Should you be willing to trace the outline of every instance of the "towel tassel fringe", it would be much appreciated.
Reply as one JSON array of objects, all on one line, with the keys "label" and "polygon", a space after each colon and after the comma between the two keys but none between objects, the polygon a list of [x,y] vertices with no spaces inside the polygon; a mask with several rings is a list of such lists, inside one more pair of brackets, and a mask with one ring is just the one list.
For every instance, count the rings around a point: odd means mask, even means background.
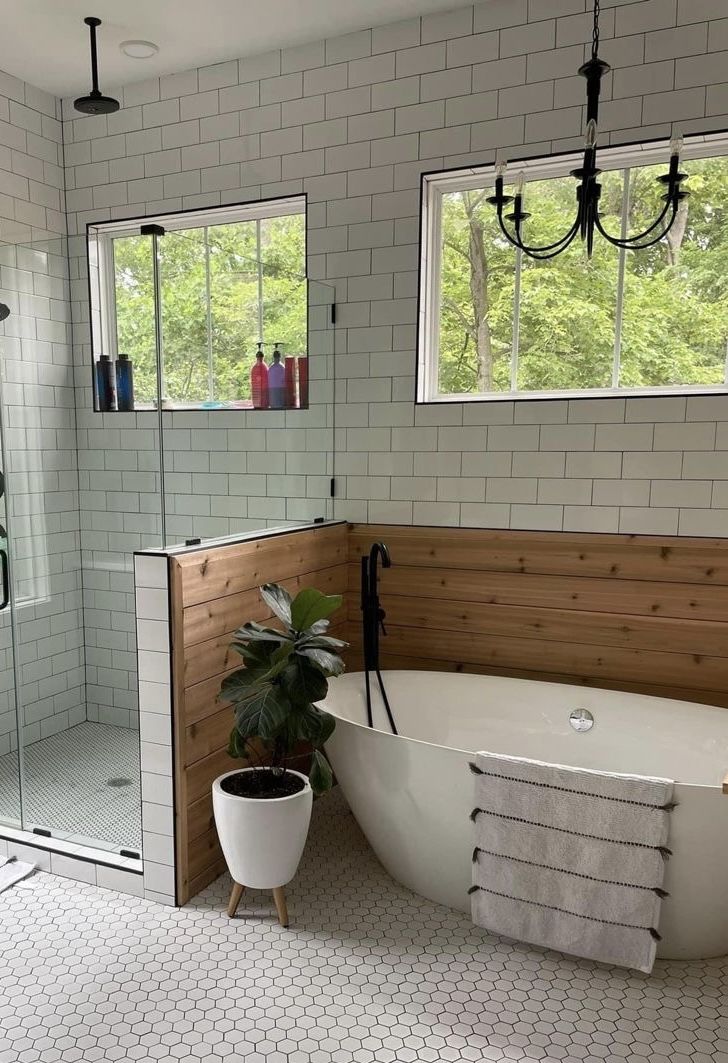
[{"label": "towel tassel fringe", "polygon": [[655,928],[649,928],[650,935],[653,939],[657,941],[661,941],[662,937]]},{"label": "towel tassel fringe", "polygon": [[467,890],[469,896],[482,888],[478,885],[473,885]]},{"label": "towel tassel fringe", "polygon": [[670,896],[669,892],[659,887],[657,887],[652,890],[658,897],[662,899],[666,898]]},{"label": "towel tassel fringe", "polygon": [[471,773],[478,775],[484,774],[484,772],[479,768],[475,762],[469,762],[469,766]]}]

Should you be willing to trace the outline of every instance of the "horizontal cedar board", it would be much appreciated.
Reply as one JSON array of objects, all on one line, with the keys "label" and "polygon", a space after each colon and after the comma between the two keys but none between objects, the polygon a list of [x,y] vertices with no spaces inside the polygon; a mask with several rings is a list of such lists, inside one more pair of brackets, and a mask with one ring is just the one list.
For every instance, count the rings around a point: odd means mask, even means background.
[{"label": "horizontal cedar board", "polygon": [[[570,577],[516,572],[488,572],[487,576],[463,569],[409,567],[404,559],[381,573],[380,591],[384,601],[390,594],[417,595],[425,599],[448,599],[454,601],[561,608],[577,611],[601,612],[728,622],[728,589],[722,586],[699,585],[676,582],[597,578],[574,576]],[[360,587],[360,567],[357,563],[349,565],[349,591],[358,598]]]},{"label": "horizontal cedar board", "polygon": [[[190,726],[218,712],[220,708],[224,703],[217,700],[221,682],[223,677],[233,671],[234,667],[226,672],[212,677],[187,688],[184,692],[183,706],[178,706],[178,713],[182,725]],[[236,656],[235,668],[241,663]]]},{"label": "horizontal cedar board", "polygon": [[208,792],[187,808],[187,824],[188,836],[191,841],[213,829],[214,821],[211,792]]},{"label": "horizontal cedar board", "polygon": [[224,704],[217,712],[188,727],[186,731],[184,746],[185,767],[205,757],[219,749],[227,747],[229,736],[233,726],[233,713],[229,704]]},{"label": "horizontal cedar board", "polygon": [[[707,621],[685,620],[664,617],[622,616],[617,614],[577,612],[563,609],[487,604],[440,600],[434,608],[430,600],[389,594],[382,598],[387,613],[386,624],[422,629],[452,628],[455,633],[469,632],[525,638],[533,638],[595,646],[617,646],[728,658],[728,624]],[[350,602],[349,609],[349,623],[357,623],[358,606]]]},{"label": "horizontal cedar board", "polygon": [[173,563],[181,570],[183,603],[186,607],[254,588],[268,582],[279,581],[320,569],[344,563],[347,556],[347,526],[342,524],[277,536],[214,548],[208,551],[199,551],[173,558]]},{"label": "horizontal cedar board", "polygon": [[393,564],[430,568],[453,568],[483,571],[515,572],[721,585],[728,586],[728,539],[686,539],[671,537],[498,531],[456,528],[452,529],[398,526],[353,525],[351,529],[349,556],[354,559],[369,551],[373,540],[382,539],[390,548]]},{"label": "horizontal cedar board", "polygon": [[[438,671],[495,676],[603,689],[622,691],[724,707],[728,705],[728,692],[695,690],[649,683],[636,683],[614,682],[603,679],[594,679],[577,675],[551,673],[514,667],[500,668],[493,666],[470,664],[465,668],[459,662],[403,655],[387,652],[383,657],[385,685],[386,681],[386,670],[411,670]],[[363,658],[358,650],[352,649],[349,671],[362,670]]]},{"label": "horizontal cedar board", "polygon": [[[184,645],[189,646],[203,642],[237,627],[250,620],[261,622],[271,616],[270,611],[260,598],[258,586],[251,589],[191,606],[184,610]],[[345,592],[347,581],[347,569],[345,565],[338,565],[334,567],[317,570],[284,580],[276,580],[293,596],[304,587],[313,587],[326,594],[341,594]]]},{"label": "horizontal cedar board", "polygon": [[210,791],[211,785],[215,778],[227,771],[240,767],[240,762],[229,757],[224,747],[185,768],[188,806],[192,805]]},{"label": "horizontal cedar board", "polygon": [[597,681],[602,678],[618,682],[644,682],[648,680],[689,690],[696,689],[716,691],[728,689],[728,658],[614,647],[603,647],[537,639],[478,634],[460,631],[410,628],[387,624],[387,639],[382,641],[382,654],[385,664],[387,652],[426,659],[435,658],[455,661],[463,665],[479,664],[511,669],[518,668],[543,672],[587,676]]},{"label": "horizontal cedar board", "polygon": [[[236,665],[242,665],[242,659],[230,645],[235,631],[231,630],[211,640],[188,647],[185,653],[184,664],[184,679],[185,687],[190,687],[214,676],[221,676]],[[335,636],[340,635],[346,624],[343,618],[336,624],[331,624],[330,633]]]},{"label": "horizontal cedar board", "polygon": [[189,880],[187,893],[188,899],[194,897],[220,876],[226,869],[226,862],[221,852],[218,859],[194,878]]},{"label": "horizontal cedar board", "polygon": [[216,831],[214,827],[210,830],[190,841],[188,864],[188,879],[193,880],[219,859],[221,854],[221,849]]}]

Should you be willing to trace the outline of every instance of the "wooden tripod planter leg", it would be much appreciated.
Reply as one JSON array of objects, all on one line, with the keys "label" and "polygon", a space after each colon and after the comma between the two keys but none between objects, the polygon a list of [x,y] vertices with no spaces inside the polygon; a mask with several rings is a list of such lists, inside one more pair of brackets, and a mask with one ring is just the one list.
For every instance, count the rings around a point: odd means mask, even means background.
[{"label": "wooden tripod planter leg", "polygon": [[284,887],[280,886],[273,889],[273,894],[280,925],[284,927],[288,927],[289,923]]},{"label": "wooden tripod planter leg", "polygon": [[245,887],[237,882],[233,882],[227,911],[228,917],[233,918],[236,914],[236,912],[243,894]]}]

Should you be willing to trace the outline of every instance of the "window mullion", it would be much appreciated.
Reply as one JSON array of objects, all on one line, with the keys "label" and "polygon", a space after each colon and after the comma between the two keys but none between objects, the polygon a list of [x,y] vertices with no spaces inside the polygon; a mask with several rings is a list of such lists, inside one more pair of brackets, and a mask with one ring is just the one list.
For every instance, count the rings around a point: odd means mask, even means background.
[{"label": "window mullion", "polygon": [[[612,385],[614,389],[619,387],[621,355],[621,344],[623,313],[624,290],[627,250],[623,247],[619,249],[617,287],[615,307],[615,331],[613,362]],[[630,187],[630,170],[626,168],[623,172],[623,189],[620,236],[624,240],[628,233],[628,222]]]},{"label": "window mullion", "polygon": [[514,281],[514,298],[512,344],[511,359],[511,376],[510,383],[511,391],[516,392],[518,388],[518,368],[520,333],[520,310],[522,263],[523,254],[520,248],[516,248],[516,255]]},{"label": "window mullion", "polygon": [[205,225],[204,230],[205,256],[206,290],[207,330],[208,387],[208,399],[211,403],[214,398],[213,346],[212,341],[211,285],[210,259],[209,238],[209,229]]},{"label": "window mullion", "polygon": [[259,339],[261,343],[264,341],[263,326],[263,282],[261,252],[261,224],[260,219],[256,219],[256,250],[257,266],[258,288],[258,315]]}]

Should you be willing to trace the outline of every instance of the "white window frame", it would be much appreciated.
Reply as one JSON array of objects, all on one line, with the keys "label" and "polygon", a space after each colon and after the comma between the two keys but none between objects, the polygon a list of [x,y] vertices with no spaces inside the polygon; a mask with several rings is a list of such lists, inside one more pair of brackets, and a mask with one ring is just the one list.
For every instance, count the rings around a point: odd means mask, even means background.
[{"label": "white window frame", "polygon": [[[92,324],[92,342],[94,359],[100,351],[109,355],[113,363],[118,358],[118,345],[114,256],[114,240],[121,237],[139,236],[141,226],[156,224],[162,226],[167,233],[191,229],[206,229],[215,225],[264,220],[277,217],[299,214],[307,219],[307,196],[301,194],[226,206],[199,209],[89,224],[87,230],[89,268],[98,267],[98,307],[95,306],[93,285],[90,293]],[[304,272],[301,279],[307,279],[307,251],[304,249]],[[208,321],[210,316],[209,293],[208,289]],[[179,408],[194,409],[202,407],[191,406]]]},{"label": "white window frame", "polygon": [[[511,390],[499,392],[446,394],[438,391],[439,369],[439,342],[442,196],[448,193],[494,187],[497,162],[488,165],[422,174],[417,343],[417,383],[416,400],[418,404],[436,404],[560,399],[724,393],[728,388],[728,351],[723,384],[713,385],[683,385],[642,388],[616,387],[616,370],[613,376],[613,387],[607,388],[531,392],[517,389],[513,353],[511,368]],[[603,171],[667,163],[669,140],[602,148],[598,156]],[[570,153],[540,158],[508,159],[508,174],[512,182],[516,173],[524,172],[526,182],[564,176],[582,162],[583,153]],[[686,137],[680,161],[728,155],[728,131]],[[624,273],[622,268],[615,312],[615,350],[614,367],[618,366],[621,341],[620,323]],[[516,263],[514,303],[514,353],[517,349],[521,252],[513,248]],[[564,217],[565,227],[571,219]]]}]

